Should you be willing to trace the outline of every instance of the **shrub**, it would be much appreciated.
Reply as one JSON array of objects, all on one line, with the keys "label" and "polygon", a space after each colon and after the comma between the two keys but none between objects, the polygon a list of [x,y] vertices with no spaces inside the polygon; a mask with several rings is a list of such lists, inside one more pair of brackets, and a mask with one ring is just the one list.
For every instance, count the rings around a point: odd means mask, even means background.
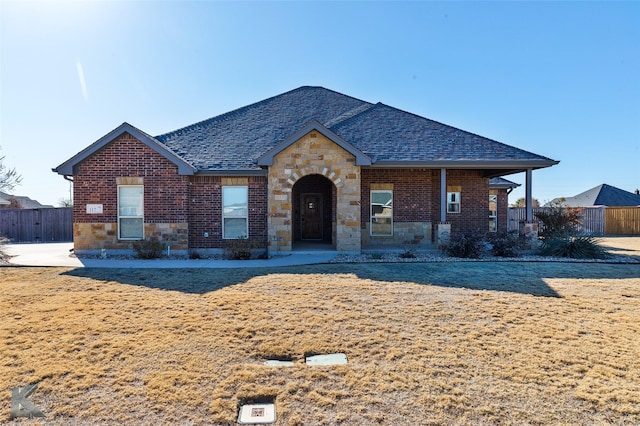
[{"label": "shrub", "polygon": [[10,257],[6,251],[5,249],[5,245],[10,242],[9,241],[9,240],[1,236],[0,237],[0,262],[4,261],[8,261],[9,257]]},{"label": "shrub", "polygon": [[479,232],[475,233],[471,233],[456,235],[454,235],[451,239],[442,249],[449,255],[453,257],[464,258],[479,258],[485,247]]},{"label": "shrub", "polygon": [[548,212],[539,212],[535,213],[535,217],[543,223],[539,234],[542,239],[560,237],[567,235],[576,235],[582,223],[580,218],[581,214],[581,209],[564,207],[560,201],[552,204]]},{"label": "shrub", "polygon": [[416,247],[407,244],[403,247],[403,251],[400,255],[401,258],[406,259],[412,258],[416,258]]},{"label": "shrub", "polygon": [[606,250],[599,245],[599,241],[596,237],[590,236],[573,236],[567,235],[544,239],[539,252],[541,255],[567,258],[586,259],[601,259],[606,258],[610,255]]},{"label": "shrub", "polygon": [[251,259],[252,248],[254,248],[254,244],[247,238],[240,238],[234,239],[226,240],[225,244],[224,253],[224,258],[232,260],[246,260]]},{"label": "shrub", "polygon": [[156,236],[151,238],[134,242],[133,247],[136,252],[137,257],[141,259],[152,259],[161,258],[163,246]]},{"label": "shrub", "polygon": [[524,247],[524,236],[520,236],[516,230],[511,232],[493,233],[487,234],[487,241],[491,246],[490,250],[492,255],[499,257],[518,257],[521,251]]}]

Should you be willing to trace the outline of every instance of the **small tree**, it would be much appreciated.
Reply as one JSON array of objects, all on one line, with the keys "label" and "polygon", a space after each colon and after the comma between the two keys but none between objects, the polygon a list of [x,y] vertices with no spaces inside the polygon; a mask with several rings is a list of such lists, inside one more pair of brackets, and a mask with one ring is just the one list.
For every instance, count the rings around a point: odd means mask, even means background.
[{"label": "small tree", "polygon": [[548,239],[566,236],[568,235],[572,236],[576,236],[581,225],[581,209],[566,207],[560,202],[552,202],[549,211],[535,213],[535,217],[542,222],[542,228],[539,235],[544,239]]},{"label": "small tree", "polygon": [[[510,205],[512,206],[510,207],[526,207],[526,200],[523,196]],[[540,204],[538,200],[534,198],[532,198],[532,208],[536,208],[540,207]]]},{"label": "small tree", "polygon": [[21,183],[22,177],[16,172],[15,168],[9,168],[4,165],[5,156],[0,156],[0,191],[12,191],[15,187]]}]

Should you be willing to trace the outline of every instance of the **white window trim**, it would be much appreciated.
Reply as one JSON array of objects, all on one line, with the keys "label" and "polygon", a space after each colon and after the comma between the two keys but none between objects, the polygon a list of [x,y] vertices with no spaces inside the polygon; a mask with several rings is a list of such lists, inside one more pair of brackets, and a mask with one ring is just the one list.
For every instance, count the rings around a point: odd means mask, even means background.
[{"label": "white window trim", "polygon": [[[249,208],[248,210],[249,202],[249,190],[247,185],[226,185],[222,187],[221,197],[222,205],[222,211],[221,215],[222,219],[222,236],[223,240],[229,240],[238,239],[238,237],[229,237],[225,236],[225,219],[245,219],[246,227],[244,234],[245,238],[249,238]],[[246,188],[247,192],[247,212],[246,216],[233,216],[225,217],[224,209],[225,205],[224,200],[224,193],[225,188]]]},{"label": "white window trim", "polygon": [[[389,189],[382,190],[370,190],[370,198],[369,202],[370,206],[370,235],[374,237],[392,237],[394,233],[393,205],[393,190]],[[392,206],[391,207],[391,216],[382,216],[380,215],[374,217],[376,218],[390,218],[390,234],[374,234],[373,229],[373,222],[374,218],[373,207],[373,193],[391,193]]]},{"label": "white window trim", "polygon": [[[461,211],[461,192],[451,191],[452,192],[447,192],[447,204],[446,211],[447,209],[447,214],[459,214]],[[457,194],[457,201],[452,202],[450,195],[453,194]],[[450,210],[450,205],[457,205],[459,210],[455,211]]]},{"label": "white window trim", "polygon": [[[117,207],[118,217],[117,221],[118,235],[118,240],[129,241],[136,241],[144,239],[144,185],[117,185]],[[120,188],[131,188],[136,187],[142,188],[143,206],[143,211],[142,215],[132,216],[124,216],[120,214]],[[121,228],[122,230],[121,221],[122,218],[127,219],[142,219],[142,238],[129,238],[121,236]]]}]

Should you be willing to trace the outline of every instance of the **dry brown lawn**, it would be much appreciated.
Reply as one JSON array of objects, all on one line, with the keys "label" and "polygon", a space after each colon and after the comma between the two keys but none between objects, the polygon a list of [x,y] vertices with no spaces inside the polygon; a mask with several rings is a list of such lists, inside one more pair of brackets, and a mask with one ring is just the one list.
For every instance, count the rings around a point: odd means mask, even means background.
[{"label": "dry brown lawn", "polygon": [[[640,424],[640,265],[502,262],[500,263],[335,264],[276,269],[204,270],[127,270],[0,267],[0,396],[0,422],[23,425],[42,424],[235,424],[240,401],[265,398],[276,401],[277,425],[580,424]],[[9,421],[10,389],[37,382],[40,387],[29,399],[48,415],[46,419]],[[312,367],[304,364],[304,354],[345,352],[349,361],[346,366]],[[294,367],[276,368],[262,365],[267,358],[292,358]]]}]

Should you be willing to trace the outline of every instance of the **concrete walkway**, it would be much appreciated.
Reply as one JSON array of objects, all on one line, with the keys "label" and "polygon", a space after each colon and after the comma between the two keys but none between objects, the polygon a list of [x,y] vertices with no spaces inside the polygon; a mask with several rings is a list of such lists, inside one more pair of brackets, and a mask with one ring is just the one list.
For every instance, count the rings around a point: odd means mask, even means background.
[{"label": "concrete walkway", "polygon": [[166,259],[143,260],[133,259],[79,259],[72,255],[73,243],[45,243],[41,244],[10,244],[6,246],[6,252],[11,256],[10,265],[23,266],[74,267],[107,268],[238,268],[277,267],[316,264],[328,262],[339,254],[335,251],[296,251],[283,256],[275,256],[269,259],[257,260],[224,260],[202,259],[196,260],[186,259],[182,260]]}]

